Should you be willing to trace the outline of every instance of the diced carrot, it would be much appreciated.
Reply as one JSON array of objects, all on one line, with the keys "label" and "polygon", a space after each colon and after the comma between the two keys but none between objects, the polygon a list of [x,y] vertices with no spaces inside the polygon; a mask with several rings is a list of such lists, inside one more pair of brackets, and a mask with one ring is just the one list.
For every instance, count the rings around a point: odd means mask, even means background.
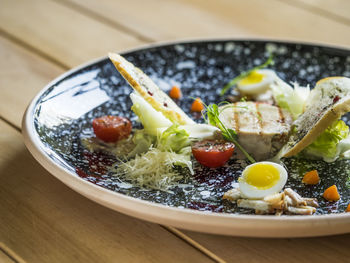
[{"label": "diced carrot", "polygon": [[350,203],[349,203],[345,211],[346,212],[350,212]]},{"label": "diced carrot", "polygon": [[337,189],[336,185],[333,185],[331,186],[324,191],[323,196],[326,200],[331,201],[336,201],[340,199],[340,196]]},{"label": "diced carrot", "polygon": [[192,104],[191,109],[192,112],[201,112],[204,108],[204,106],[200,98],[196,98]]},{"label": "diced carrot", "polygon": [[173,86],[170,91],[169,94],[169,96],[173,99],[180,99],[182,97],[182,93],[180,88],[177,86]]},{"label": "diced carrot", "polygon": [[304,176],[302,180],[302,184],[303,183],[307,184],[312,185],[318,184],[320,181],[320,180],[317,170],[314,170],[307,172]]}]

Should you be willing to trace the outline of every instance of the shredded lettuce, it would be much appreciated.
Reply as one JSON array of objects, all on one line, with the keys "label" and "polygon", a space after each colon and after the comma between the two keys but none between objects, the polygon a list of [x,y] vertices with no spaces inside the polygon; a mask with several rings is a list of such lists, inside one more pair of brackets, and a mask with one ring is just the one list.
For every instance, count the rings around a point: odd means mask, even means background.
[{"label": "shredded lettuce", "polygon": [[303,150],[303,154],[309,155],[321,158],[326,162],[330,162],[334,161],[350,149],[349,128],[343,120],[338,120],[330,126],[321,134],[317,137],[315,141]]},{"label": "shredded lettuce", "polygon": [[275,100],[278,106],[289,111],[291,113],[294,120],[302,113],[303,113],[306,101],[310,93],[310,87],[302,87],[295,83],[293,88],[282,80],[277,78],[271,86],[272,93]]}]

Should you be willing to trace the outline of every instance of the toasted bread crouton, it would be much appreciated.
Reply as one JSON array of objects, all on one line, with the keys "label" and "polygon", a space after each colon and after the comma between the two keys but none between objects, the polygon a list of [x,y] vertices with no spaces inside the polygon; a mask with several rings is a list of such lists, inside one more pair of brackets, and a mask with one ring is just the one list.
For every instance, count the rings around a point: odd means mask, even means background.
[{"label": "toasted bread crouton", "polygon": [[120,73],[127,81],[136,92],[142,97],[156,110],[160,112],[173,123],[183,125],[190,124],[194,124],[194,121],[185,114],[169,96],[165,93],[145,74],[138,68],[118,54],[114,53],[109,53],[109,57],[117,69]]},{"label": "toasted bread crouton", "polygon": [[310,144],[334,122],[338,120],[341,116],[350,111],[350,79],[345,77],[329,77],[321,80],[317,82],[315,88],[311,91],[305,111],[294,123],[297,131],[289,138],[289,141],[282,151],[282,157],[290,157],[297,154]]}]

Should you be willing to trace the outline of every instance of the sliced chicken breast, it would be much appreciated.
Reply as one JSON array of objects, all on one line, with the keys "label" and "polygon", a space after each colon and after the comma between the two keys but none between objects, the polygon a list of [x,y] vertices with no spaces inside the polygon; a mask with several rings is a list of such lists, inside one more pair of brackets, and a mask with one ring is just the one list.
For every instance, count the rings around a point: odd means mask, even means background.
[{"label": "sliced chicken breast", "polygon": [[219,117],[226,127],[234,129],[238,135],[238,141],[245,149],[249,153],[257,160],[265,160],[274,156],[288,140],[289,134],[293,121],[291,115],[286,111],[276,106],[264,103],[252,102],[237,102],[237,103],[226,105],[219,108],[221,112]]}]

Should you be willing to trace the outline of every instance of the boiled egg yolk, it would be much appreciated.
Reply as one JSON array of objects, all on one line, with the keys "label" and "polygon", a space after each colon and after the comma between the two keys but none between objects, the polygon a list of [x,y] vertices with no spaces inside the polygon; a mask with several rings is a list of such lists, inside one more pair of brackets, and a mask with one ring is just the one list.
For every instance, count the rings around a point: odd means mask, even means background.
[{"label": "boiled egg yolk", "polygon": [[258,189],[268,189],[275,185],[278,181],[280,178],[279,171],[273,166],[269,164],[260,164],[253,166],[248,170],[246,175],[245,176],[245,180],[248,184],[257,188]]},{"label": "boiled egg yolk", "polygon": [[245,168],[241,176],[238,180],[241,193],[243,197],[253,199],[259,199],[263,198],[268,195],[280,192],[284,186],[287,180],[287,172],[284,167],[276,163],[270,162],[259,162],[250,165]]},{"label": "boiled egg yolk", "polygon": [[239,85],[247,85],[259,83],[263,80],[264,76],[264,75],[255,70],[256,71],[253,71],[246,77],[242,79],[239,83]]},{"label": "boiled egg yolk", "polygon": [[252,71],[249,75],[239,81],[237,85],[237,89],[244,95],[257,95],[265,92],[269,89],[271,84],[278,78],[276,74],[273,70],[265,69],[259,69],[261,70],[256,70]]}]

